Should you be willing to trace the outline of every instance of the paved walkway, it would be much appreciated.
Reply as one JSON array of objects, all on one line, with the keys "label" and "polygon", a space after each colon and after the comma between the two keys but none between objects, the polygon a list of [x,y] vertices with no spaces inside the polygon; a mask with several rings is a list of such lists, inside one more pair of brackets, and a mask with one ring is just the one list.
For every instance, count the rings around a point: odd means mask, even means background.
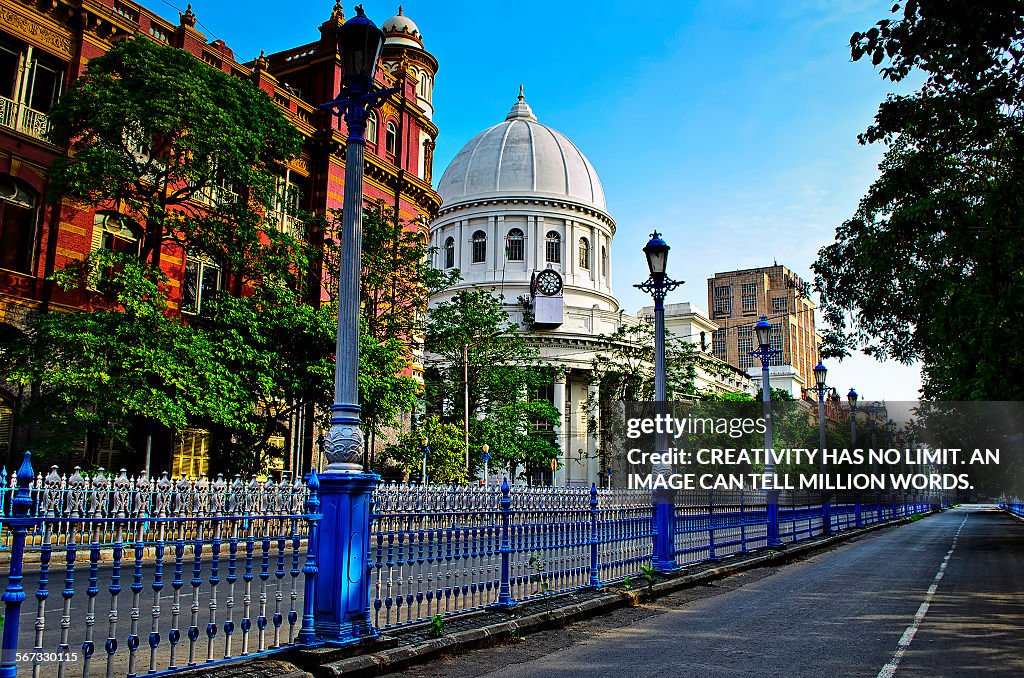
[{"label": "paved walkway", "polygon": [[588,677],[599,676],[905,676],[1024,676],[1024,525],[993,508],[967,507],[933,516],[903,527],[859,537],[842,546],[789,565],[749,572],[694,590],[679,592],[638,609],[626,610],[489,649],[409,668],[404,676]]}]

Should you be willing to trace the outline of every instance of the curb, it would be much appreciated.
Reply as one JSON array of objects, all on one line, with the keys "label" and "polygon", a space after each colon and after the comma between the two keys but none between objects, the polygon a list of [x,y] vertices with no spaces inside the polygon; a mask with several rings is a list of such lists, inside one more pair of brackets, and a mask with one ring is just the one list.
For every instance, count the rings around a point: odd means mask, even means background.
[{"label": "curb", "polygon": [[[911,519],[905,517],[892,521],[853,529],[809,542],[790,545],[781,550],[768,550],[740,562],[726,564],[696,573],[676,575],[651,587],[632,591],[614,592],[580,603],[470,630],[462,631],[410,646],[394,647],[312,666],[316,651],[289,656],[291,661],[311,672],[317,678],[333,678],[339,676],[376,676],[398,670],[416,661],[457,650],[477,649],[494,645],[507,638],[561,627],[570,623],[629,606],[634,606],[698,584],[726,577],[741,572],[787,561],[881,529],[909,524]],[[939,510],[917,515],[928,516]]]}]

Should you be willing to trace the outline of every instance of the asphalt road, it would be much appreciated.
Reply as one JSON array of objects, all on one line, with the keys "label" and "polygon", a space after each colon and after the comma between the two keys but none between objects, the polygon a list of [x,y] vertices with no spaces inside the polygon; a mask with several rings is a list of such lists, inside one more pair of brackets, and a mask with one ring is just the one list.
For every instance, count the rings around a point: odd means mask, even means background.
[{"label": "asphalt road", "polygon": [[676,676],[727,677],[750,676],[1024,676],[1024,525],[990,507],[964,507],[899,527],[860,537],[828,551],[788,565],[748,572],[708,586],[674,594],[641,608],[626,610],[500,646],[410,668],[404,675],[441,677],[494,676],[511,677]]}]

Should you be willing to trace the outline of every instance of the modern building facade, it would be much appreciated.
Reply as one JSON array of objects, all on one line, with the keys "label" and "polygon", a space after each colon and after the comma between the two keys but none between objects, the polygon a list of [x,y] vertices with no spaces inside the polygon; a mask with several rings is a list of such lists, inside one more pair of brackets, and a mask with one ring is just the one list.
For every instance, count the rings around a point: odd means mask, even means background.
[{"label": "modern building facade", "polygon": [[763,314],[772,323],[771,346],[783,352],[773,359],[770,372],[772,386],[790,391],[794,398],[802,399],[804,389],[814,386],[813,367],[818,361],[820,338],[815,329],[814,306],[808,294],[806,283],[784,265],[776,265],[718,273],[708,280],[708,303],[712,319],[719,327],[712,335],[712,349],[715,356],[747,373],[759,384],[761,369],[758,359],[749,355],[756,345],[755,324]]},{"label": "modern building facade", "polygon": [[522,322],[526,311],[517,299],[528,299],[533,319],[530,339],[540,350],[541,358],[557,367],[552,402],[564,415],[557,437],[563,456],[555,481],[560,485],[582,485],[597,481],[600,469],[600,440],[588,434],[588,397],[597,395],[590,376],[595,354],[608,346],[599,336],[614,333],[625,319],[613,292],[610,260],[616,223],[608,212],[600,179],[590,162],[563,134],[541,123],[521,92],[505,119],[479,133],[464,146],[445,171],[438,186],[443,205],[430,226],[430,242],[437,250],[434,266],[443,269],[459,268],[463,281],[430,299],[431,306],[447,300],[463,289],[483,287],[503,294],[511,319]]},{"label": "modern building facade", "polygon": [[[280,168],[278,212],[269,216],[282,229],[299,234],[289,207],[322,214],[342,206],[346,133],[344,122],[317,107],[336,98],[341,86],[341,68],[335,31],[346,19],[339,2],[319,29],[319,35],[309,43],[242,64],[222,40],[207,41],[190,6],[175,25],[131,0],[55,0],[41,4],[1,0],[0,5],[0,334],[21,332],[27,315],[38,309],[75,309],[85,302],[78,294],[61,292],[46,280],[56,271],[96,250],[136,237],[129,226],[133,215],[101,212],[66,201],[46,204],[47,170],[67,150],[49,143],[47,112],[88,63],[118,41],[137,35],[186,51],[213,68],[250,81],[270,97],[306,141],[301,156]],[[442,203],[431,185],[433,149],[438,130],[433,121],[432,89],[439,63],[426,49],[417,26],[401,12],[382,24],[386,39],[378,82],[400,91],[382,104],[368,125],[365,182],[366,199],[394,207],[403,220],[423,229]],[[198,312],[203,288],[232,289],[232,281],[214,263],[194,261],[177,247],[162,250],[159,263],[169,278],[171,310],[185,315]],[[195,473],[205,469],[202,431],[176,432],[173,440],[155,441],[153,468]],[[288,422],[288,434],[284,441],[286,466],[296,469],[311,456],[314,436],[311,411]],[[18,440],[17,410],[25,395],[14,391],[0,380],[0,454],[27,441]],[[99,462],[138,468],[143,441],[133,450],[103,449]]]}]

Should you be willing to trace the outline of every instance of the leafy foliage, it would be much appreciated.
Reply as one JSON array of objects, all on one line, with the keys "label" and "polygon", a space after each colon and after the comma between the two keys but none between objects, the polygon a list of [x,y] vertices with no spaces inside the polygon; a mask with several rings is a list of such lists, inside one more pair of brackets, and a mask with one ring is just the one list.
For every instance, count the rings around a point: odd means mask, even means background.
[{"label": "leafy foliage", "polygon": [[166,315],[165,279],[160,272],[118,252],[98,251],[86,261],[73,264],[57,274],[57,282],[65,288],[78,287],[95,278],[94,269],[118,268],[118,274],[106,287],[111,303],[90,313],[47,312],[33,316],[25,340],[0,346],[0,358],[7,368],[7,380],[25,386],[45,384],[24,415],[39,424],[41,436],[33,442],[33,451],[43,456],[56,455],[86,439],[93,450],[101,437],[124,441],[133,422],[142,417],[172,429],[183,429],[191,418],[201,414],[226,426],[245,429],[244,393],[237,379],[220,360],[220,347],[203,334],[193,332]]},{"label": "leafy foliage", "polygon": [[452,483],[465,482],[467,478],[464,465],[464,446],[462,428],[455,424],[443,422],[438,416],[431,416],[424,419],[417,430],[401,435],[397,443],[388,448],[388,454],[402,470],[409,474],[410,481],[419,481],[423,453],[422,438],[426,439],[429,450],[427,457],[427,467],[428,481],[432,483]]},{"label": "leafy foliage", "polygon": [[[462,425],[464,420],[464,384],[468,384],[471,464],[476,465],[480,446],[485,443],[490,445],[493,465],[511,470],[518,464],[546,466],[549,460],[558,456],[559,450],[554,440],[553,429],[558,423],[560,414],[547,400],[538,396],[540,388],[552,382],[552,370],[539,362],[537,351],[524,340],[517,325],[511,322],[503,306],[503,299],[486,290],[465,290],[428,311],[425,347],[429,354],[427,362],[427,401],[437,407],[444,402],[448,404],[443,413],[444,420]],[[464,350],[467,358],[468,380],[463,375]]]},{"label": "leafy foliage", "polygon": [[86,72],[74,82],[50,112],[53,142],[69,146],[70,154],[57,160],[50,171],[51,197],[70,196],[95,207],[119,208],[146,224],[141,246],[143,260],[158,257],[164,240],[178,241],[242,272],[255,261],[267,263],[257,250],[263,212],[269,209],[274,196],[276,163],[299,154],[301,138],[265,94],[251,83],[210,67],[183,50],[156,44],[140,36],[115,44],[107,53],[90,60]]},{"label": "leafy foliage", "polygon": [[874,123],[859,138],[863,144],[882,142],[888,147],[880,173],[852,217],[837,229],[836,242],[821,249],[814,269],[828,330],[824,347],[825,355],[842,356],[857,348],[878,358],[923,362],[923,394],[926,398],[1009,400],[1024,397],[1024,349],[1017,339],[1024,330],[1024,242],[1021,238],[1024,195],[1024,122],[1020,113],[1024,97],[1024,15],[1020,2],[975,3],[969,0],[917,0],[893,5],[892,16],[851,37],[851,53],[854,61],[869,56],[883,77],[897,83],[915,75],[924,83],[909,95],[890,95],[879,107]]}]

